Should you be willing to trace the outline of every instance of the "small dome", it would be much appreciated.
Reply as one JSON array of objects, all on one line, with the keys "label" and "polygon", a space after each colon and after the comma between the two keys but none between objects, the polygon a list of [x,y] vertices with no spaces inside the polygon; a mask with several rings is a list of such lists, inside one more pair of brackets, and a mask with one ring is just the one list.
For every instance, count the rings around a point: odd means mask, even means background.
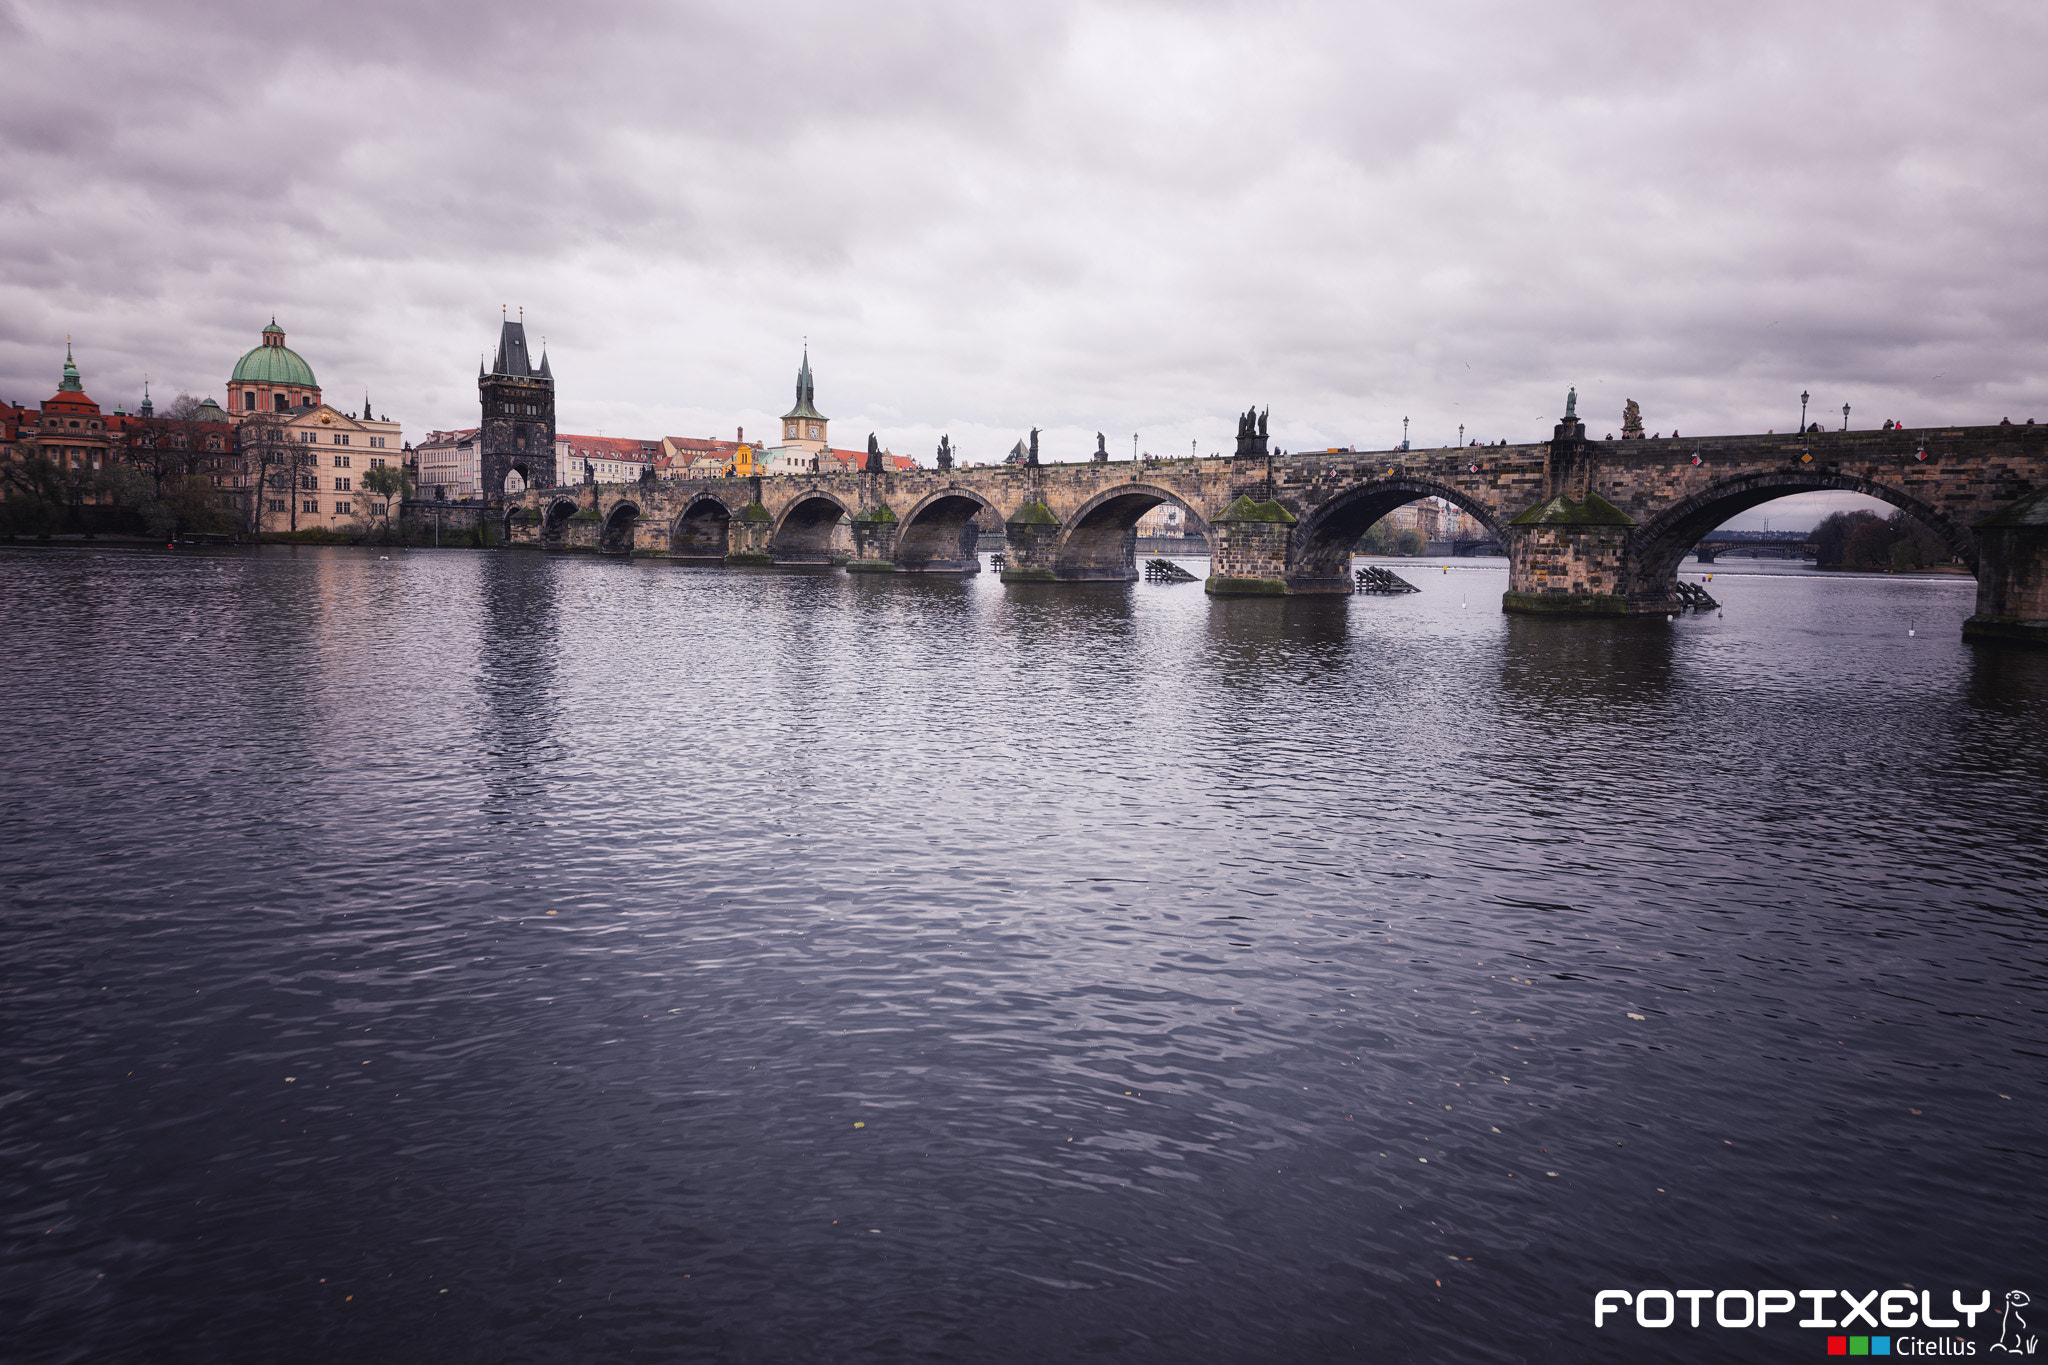
[{"label": "small dome", "polygon": [[190,420],[217,422],[225,424],[230,420],[225,411],[209,396],[200,403]]},{"label": "small dome", "polygon": [[284,346],[285,334],[274,319],[264,330],[262,344],[245,353],[236,364],[230,381],[273,385],[319,387],[309,365],[297,353]]}]

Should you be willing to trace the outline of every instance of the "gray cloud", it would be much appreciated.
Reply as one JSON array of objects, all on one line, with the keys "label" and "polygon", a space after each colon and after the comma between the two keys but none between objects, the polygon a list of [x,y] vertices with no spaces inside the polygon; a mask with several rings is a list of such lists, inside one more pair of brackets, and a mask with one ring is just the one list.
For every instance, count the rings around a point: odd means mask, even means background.
[{"label": "gray cloud", "polygon": [[0,396],[34,402],[53,388],[66,332],[100,401],[133,403],[146,371],[163,388],[215,393],[274,310],[338,403],[368,391],[412,433],[474,419],[473,368],[507,302],[550,340],[567,428],[649,436],[769,429],[808,335],[835,436],[926,456],[943,429],[973,458],[993,458],[1035,423],[1053,455],[1079,456],[1103,429],[1116,449],[1222,449],[1236,408],[1270,402],[1282,445],[1392,444],[1409,415],[1417,443],[1542,437],[1572,383],[1598,431],[1635,397],[1653,429],[1711,432],[1791,426],[1802,387],[1825,414],[1850,401],[1858,424],[2048,418],[2041,207],[2048,110],[2032,67],[2048,19],[2023,5],[1291,5],[814,6],[496,3],[483,6],[14,2],[0,7],[0,42],[13,52],[0,118]]}]

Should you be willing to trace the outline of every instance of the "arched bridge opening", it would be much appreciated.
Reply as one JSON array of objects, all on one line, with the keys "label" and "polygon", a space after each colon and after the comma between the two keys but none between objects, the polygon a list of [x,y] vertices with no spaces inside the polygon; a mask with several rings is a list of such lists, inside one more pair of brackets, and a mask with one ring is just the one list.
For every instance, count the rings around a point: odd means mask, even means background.
[{"label": "arched bridge opening", "polygon": [[605,554],[630,555],[634,548],[635,533],[640,514],[638,506],[630,502],[621,502],[614,507],[604,520],[599,549]]},{"label": "arched bridge opening", "polygon": [[849,510],[836,499],[821,493],[811,493],[799,498],[784,511],[770,538],[770,553],[777,564],[806,564],[829,565],[835,560],[835,540],[840,524],[849,517]]},{"label": "arched bridge opening", "polygon": [[541,529],[541,541],[544,547],[559,547],[565,540],[567,527],[578,511],[578,504],[571,498],[557,498],[548,504],[544,513]]},{"label": "arched bridge opening", "polygon": [[1975,572],[1977,565],[1976,536],[1929,505],[1892,486],[1856,475],[1830,470],[1759,472],[1717,484],[1682,500],[1636,532],[1631,543],[1631,591],[1636,596],[1672,591],[1680,562],[1710,533],[1738,515],[1776,500],[1804,492],[1841,491],[1860,493],[1900,509],[1939,539],[1949,552]]},{"label": "arched bridge opening", "polygon": [[687,560],[723,561],[730,548],[731,512],[717,498],[703,497],[694,501],[678,515],[671,529],[671,557]]},{"label": "arched bridge opening", "polygon": [[1403,506],[1432,496],[1452,504],[1478,521],[1497,540],[1501,533],[1491,510],[1451,486],[1424,479],[1392,478],[1373,482],[1340,494],[1321,505],[1297,527],[1290,550],[1287,579],[1294,590],[1352,592],[1352,557],[1361,538],[1370,527]]},{"label": "arched bridge opening", "polygon": [[1053,558],[1055,575],[1062,581],[1110,580],[1133,581],[1139,577],[1137,565],[1138,523],[1152,510],[1166,503],[1182,508],[1189,526],[1200,534],[1207,534],[1208,524],[1186,501],[1170,490],[1152,485],[1129,485],[1111,489],[1088,501],[1072,516]]},{"label": "arched bridge opening", "polygon": [[983,525],[1001,525],[1000,515],[981,497],[954,488],[931,495],[909,511],[900,525],[893,556],[899,572],[940,573],[971,573],[980,572],[979,539]]}]

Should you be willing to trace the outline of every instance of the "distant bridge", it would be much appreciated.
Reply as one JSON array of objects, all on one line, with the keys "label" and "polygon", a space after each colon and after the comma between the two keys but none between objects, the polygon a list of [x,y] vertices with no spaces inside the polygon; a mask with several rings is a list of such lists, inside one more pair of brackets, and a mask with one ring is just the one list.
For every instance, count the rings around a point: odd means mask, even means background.
[{"label": "distant bridge", "polygon": [[1699,563],[1714,563],[1718,557],[1736,557],[1790,559],[1815,559],[1818,553],[1809,532],[1773,532],[1715,531],[1695,544],[1694,553]]},{"label": "distant bridge", "polygon": [[1433,540],[1426,543],[1423,552],[1424,556],[1434,558],[1459,557],[1501,556],[1506,552],[1499,541],[1491,536],[1467,536],[1445,539]]},{"label": "distant bridge", "polygon": [[1864,493],[1903,509],[1931,529],[1980,579],[1979,607],[1970,634],[2048,640],[2048,427],[1998,426],[1593,442],[1569,416],[1546,442],[1509,446],[1270,455],[1262,438],[1241,438],[1237,457],[1102,462],[532,488],[500,504],[506,541],[529,547],[763,565],[819,565],[837,562],[832,539],[843,520],[852,524],[852,572],[977,573],[976,526],[1002,524],[1006,540],[1005,583],[1136,580],[1137,520],[1160,503],[1178,503],[1208,534],[1212,552],[1208,591],[1214,595],[1351,593],[1350,555],[1363,531],[1395,508],[1431,496],[1456,504],[1506,550],[1511,565],[1504,610],[1577,614],[1665,613],[1680,608],[1675,579],[1679,562],[1733,516],[1786,494],[1824,490]]}]

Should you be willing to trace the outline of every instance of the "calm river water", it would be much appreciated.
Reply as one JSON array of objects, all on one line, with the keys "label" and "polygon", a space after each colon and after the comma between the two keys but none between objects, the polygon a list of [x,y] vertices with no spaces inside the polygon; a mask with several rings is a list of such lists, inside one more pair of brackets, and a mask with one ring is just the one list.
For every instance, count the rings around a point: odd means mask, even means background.
[{"label": "calm river water", "polygon": [[0,802],[0,1357],[37,1361],[1802,1360],[1826,1355],[1820,1331],[1592,1327],[1596,1289],[1765,1288],[2048,1290],[2048,658],[1963,645],[1969,579],[1831,578],[1793,567],[1717,573],[1725,614],[1616,624],[1504,618],[1502,565],[1396,566],[1423,589],[1407,598],[1209,602],[1198,585],[1043,587],[451,552],[0,550],[6,779]]}]

